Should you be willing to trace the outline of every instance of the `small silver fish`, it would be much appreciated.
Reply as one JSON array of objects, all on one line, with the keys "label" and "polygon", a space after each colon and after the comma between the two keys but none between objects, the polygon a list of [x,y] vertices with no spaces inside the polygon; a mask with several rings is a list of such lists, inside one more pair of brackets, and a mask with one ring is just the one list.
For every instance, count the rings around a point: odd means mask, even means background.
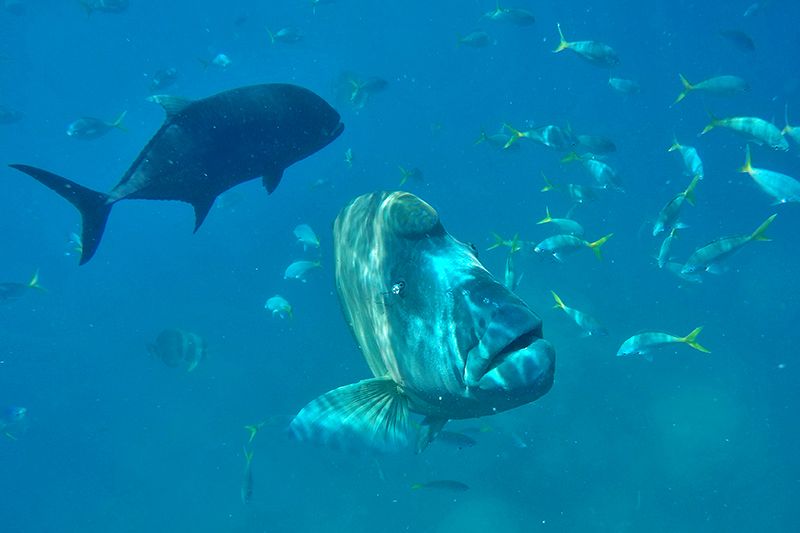
[{"label": "small silver fish", "polygon": [[598,259],[602,258],[600,247],[609,239],[613,236],[613,232],[593,242],[587,241],[577,236],[564,234],[556,235],[548,238],[535,245],[534,252],[539,253],[549,253],[559,262],[563,262],[565,255],[582,248],[588,248],[592,249]]},{"label": "small silver fish", "polygon": [[682,158],[687,174],[693,177],[698,176],[701,181],[704,177],[704,172],[703,163],[697,151],[694,147],[680,144],[676,138],[674,138],[673,143],[667,151],[678,151]]},{"label": "small silver fish", "polygon": [[548,223],[552,224],[558,229],[560,234],[569,234],[581,237],[584,232],[584,228],[577,222],[569,218],[554,218],[552,217],[548,207],[546,207],[546,215],[544,218],[537,222],[537,224],[543,224]]},{"label": "small silver fish", "polygon": [[298,243],[302,245],[304,250],[305,251],[310,248],[318,249],[320,245],[318,237],[310,226],[306,224],[299,224],[293,231]]},{"label": "small silver fish", "polygon": [[109,122],[93,117],[83,117],[74,121],[67,126],[66,134],[71,138],[83,140],[92,140],[100,138],[115,128],[126,131],[122,123],[128,111],[123,111],[116,120]]},{"label": "small silver fish", "polygon": [[704,271],[717,274],[724,271],[723,263],[751,241],[769,241],[770,239],[765,236],[765,232],[777,215],[773,214],[769,217],[754,231],[750,234],[725,237],[716,240],[696,250],[688,259],[681,271],[684,274],[698,274]]},{"label": "small silver fish", "polygon": [[718,118],[709,112],[712,121],[703,129],[700,135],[703,135],[715,128],[720,127],[724,127],[729,129],[746,137],[759,144],[763,144],[773,149],[778,150],[787,151],[789,147],[788,141],[784,138],[780,130],[772,123],[758,117],[738,117]]},{"label": "small silver fish", "polygon": [[488,46],[491,41],[489,34],[482,30],[476,30],[462,36],[458,36],[457,43],[459,45],[463,45],[475,48],[482,48]]},{"label": "small silver fish", "polygon": [[674,227],[682,228],[687,227],[679,223],[678,219],[684,202],[688,202],[690,205],[694,205],[694,190],[699,180],[699,176],[695,176],[686,189],[671,199],[661,210],[658,215],[653,227],[652,235],[656,236],[665,231],[670,232]]},{"label": "small silver fish", "polygon": [[284,279],[295,279],[304,283],[307,282],[307,276],[310,271],[316,268],[321,268],[321,262],[318,260],[314,261],[304,260],[299,260],[290,264],[285,270]]},{"label": "small silver fish", "polygon": [[733,96],[750,90],[748,83],[743,79],[737,76],[729,75],[716,76],[700,82],[696,84],[692,84],[681,74],[679,74],[684,89],[678,96],[673,104],[677,104],[685,98],[690,92],[702,92],[718,96]]},{"label": "small silver fish", "polygon": [[274,295],[267,300],[264,307],[271,312],[273,316],[276,316],[282,319],[291,318],[293,317],[293,312],[292,307],[286,299],[279,295]]},{"label": "small silver fish", "polygon": [[599,321],[590,315],[579,310],[565,305],[561,299],[554,291],[550,291],[555,301],[555,308],[563,310],[583,331],[586,336],[603,336],[608,335],[607,329],[601,325]]},{"label": "small silver fish", "polygon": [[761,189],[771,197],[772,197],[776,204],[780,204],[790,202],[800,202],[800,182],[792,177],[775,171],[752,167],[751,162],[751,158],[749,145],[746,146],[746,160],[744,165],[740,169],[741,172],[749,174]]},{"label": "small silver fish", "polygon": [[595,41],[580,41],[568,42],[565,38],[559,23],[557,25],[560,41],[560,45],[553,51],[557,53],[567,49],[571,50],[590,63],[600,67],[609,68],[619,64],[619,58],[613,48],[603,43]]},{"label": "small silver fish", "polygon": [[651,359],[650,351],[654,348],[666,345],[680,343],[686,344],[695,349],[704,353],[710,353],[710,351],[698,343],[696,339],[703,327],[698,327],[684,337],[679,337],[668,333],[658,332],[646,332],[635,335],[627,339],[620,347],[616,355],[621,356],[641,355],[648,359]]},{"label": "small silver fish", "polygon": [[303,34],[298,28],[292,27],[286,27],[280,29],[273,33],[267,27],[267,32],[270,38],[271,44],[280,43],[295,43],[301,41],[303,38]]}]

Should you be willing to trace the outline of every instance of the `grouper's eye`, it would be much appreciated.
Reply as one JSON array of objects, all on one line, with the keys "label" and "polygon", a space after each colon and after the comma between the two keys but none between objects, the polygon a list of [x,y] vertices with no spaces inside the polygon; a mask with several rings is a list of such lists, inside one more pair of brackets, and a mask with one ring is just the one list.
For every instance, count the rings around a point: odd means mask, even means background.
[{"label": "grouper's eye", "polygon": [[402,296],[405,289],[406,284],[404,280],[400,280],[394,283],[393,283],[390,289],[390,294],[397,296]]},{"label": "grouper's eye", "polygon": [[467,245],[477,259],[478,256],[478,247],[473,243],[472,242],[468,242]]}]

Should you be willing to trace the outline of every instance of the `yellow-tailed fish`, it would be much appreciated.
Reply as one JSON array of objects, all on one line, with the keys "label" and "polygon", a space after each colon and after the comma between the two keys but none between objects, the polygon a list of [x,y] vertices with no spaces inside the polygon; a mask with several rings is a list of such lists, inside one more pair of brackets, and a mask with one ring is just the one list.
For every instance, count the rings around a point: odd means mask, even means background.
[{"label": "yellow-tailed fish", "polygon": [[674,136],[673,143],[667,151],[678,151],[682,158],[687,174],[691,176],[698,176],[701,181],[704,177],[704,170],[703,163],[697,151],[694,147],[680,144]]},{"label": "yellow-tailed fish", "polygon": [[423,181],[423,176],[422,171],[416,167],[409,169],[407,169],[400,165],[398,165],[401,174],[401,178],[400,185],[404,185],[409,179],[413,179],[416,181]]},{"label": "yellow-tailed fish", "polygon": [[654,224],[652,233],[654,237],[665,231],[669,232],[674,228],[685,228],[686,226],[678,222],[681,209],[685,201],[694,206],[694,190],[699,180],[699,176],[695,176],[686,189],[671,199],[660,211]]},{"label": "yellow-tailed fish", "polygon": [[527,10],[516,8],[505,8],[500,6],[499,0],[497,0],[496,8],[484,14],[484,17],[494,21],[507,22],[519,26],[527,26],[535,23],[535,16]]},{"label": "yellow-tailed fish", "polygon": [[498,149],[511,148],[517,148],[519,146],[510,142],[513,136],[505,132],[505,128],[501,126],[501,131],[493,134],[487,134],[485,130],[481,129],[480,135],[474,143],[475,146],[484,142],[488,145]]},{"label": "yellow-tailed fish", "polygon": [[700,82],[696,84],[691,84],[682,74],[678,74],[683,85],[684,89],[678,96],[673,104],[676,104],[683,100],[690,92],[703,92],[709,94],[721,96],[730,96],[742,93],[749,90],[749,85],[745,80],[737,76],[729,75],[716,76]]},{"label": "yellow-tailed fish", "polygon": [[266,420],[258,423],[244,426],[244,427],[248,432],[249,435],[248,440],[248,444],[252,443],[258,431],[266,424]]},{"label": "yellow-tailed fish", "polygon": [[491,250],[503,246],[509,247],[512,253],[519,251],[522,247],[522,243],[519,238],[519,234],[515,234],[511,239],[506,239],[496,233],[493,233],[494,243],[487,248],[487,250]]},{"label": "yellow-tailed fish", "polygon": [[560,45],[553,51],[557,53],[567,49],[574,51],[581,57],[594,65],[607,68],[615,66],[619,63],[619,58],[613,48],[603,43],[595,41],[580,41],[568,42],[565,38],[559,23],[557,25],[560,41]]},{"label": "yellow-tailed fish", "polygon": [[300,224],[292,231],[297,239],[297,242],[303,246],[304,252],[310,248],[313,249],[318,249],[320,245],[319,240],[313,229],[307,224]]},{"label": "yellow-tailed fish", "polygon": [[785,126],[781,133],[785,136],[789,136],[796,144],[800,145],[800,129],[794,126],[791,126],[788,119],[788,102],[785,106]]},{"label": "yellow-tailed fish", "polygon": [[677,227],[673,227],[667,236],[665,237],[660,246],[659,251],[657,258],[657,261],[659,268],[663,268],[669,260],[671,258],[669,256],[673,241],[677,235]]},{"label": "yellow-tailed fish", "polygon": [[538,253],[551,254],[557,261],[562,262],[565,255],[582,248],[587,248],[592,249],[598,259],[602,259],[601,246],[609,239],[613,236],[613,232],[601,238],[596,241],[590,242],[576,236],[564,234],[553,236],[543,240],[534,247],[534,252]]},{"label": "yellow-tailed fish", "polygon": [[6,282],[0,283],[0,303],[11,301],[19,298],[32,290],[44,291],[45,290],[39,283],[39,272],[38,269],[27,283],[13,282]]},{"label": "yellow-tailed fish", "polygon": [[600,324],[600,322],[593,317],[577,309],[565,305],[561,299],[554,291],[550,291],[555,301],[555,308],[563,310],[583,331],[584,335],[589,336],[604,336],[608,334],[606,328]]},{"label": "yellow-tailed fish", "polygon": [[457,39],[457,45],[464,45],[475,48],[482,48],[488,46],[491,42],[489,34],[482,30],[475,30],[464,35],[459,35]]},{"label": "yellow-tailed fish", "polygon": [[718,274],[724,271],[726,267],[723,263],[751,241],[769,241],[770,239],[765,236],[765,232],[777,215],[773,214],[769,217],[754,231],[750,234],[725,237],[716,240],[696,250],[689,258],[680,271],[684,274],[697,274],[705,271],[711,273]]},{"label": "yellow-tailed fish", "polygon": [[291,305],[286,299],[279,295],[274,295],[267,300],[264,307],[271,312],[273,317],[278,317],[282,319],[293,318],[293,310]]},{"label": "yellow-tailed fish", "polygon": [[697,284],[698,283],[702,283],[702,278],[700,274],[696,273],[684,273],[683,270],[684,265],[681,263],[673,261],[667,261],[664,266],[664,270],[665,270],[673,274],[682,280]]},{"label": "yellow-tailed fish", "polygon": [[314,261],[304,260],[299,260],[290,264],[285,270],[284,279],[295,279],[305,283],[307,280],[307,276],[310,271],[317,268],[321,268],[321,262],[318,260]]},{"label": "yellow-tailed fish", "polygon": [[711,120],[709,124],[703,129],[700,136],[718,127],[725,127],[750,139],[758,144],[763,144],[773,149],[786,151],[789,147],[788,142],[783,136],[778,128],[772,123],[758,117],[736,117],[718,118],[709,112]]},{"label": "yellow-tailed fish", "polygon": [[253,481],[252,466],[253,452],[252,450],[248,451],[246,447],[242,447],[245,455],[245,467],[242,484],[240,491],[241,498],[243,503],[247,504],[251,501],[253,493]]},{"label": "yellow-tailed fish", "polygon": [[552,217],[548,207],[546,207],[546,215],[544,218],[537,222],[537,224],[544,224],[549,223],[557,227],[560,234],[571,234],[580,237],[583,235],[584,231],[583,227],[577,222],[569,218],[556,218]]},{"label": "yellow-tailed fish", "polygon": [[522,274],[518,275],[515,267],[513,257],[515,251],[512,247],[509,251],[506,261],[504,275],[504,284],[510,291],[515,292],[523,276]]},{"label": "yellow-tailed fish", "polygon": [[466,492],[470,487],[466,484],[462,482],[454,480],[434,480],[422,483],[416,483],[411,486],[412,490],[427,489],[431,489],[452,492]]},{"label": "yellow-tailed fish", "polygon": [[749,145],[746,146],[746,160],[744,165],[740,169],[741,172],[749,174],[761,189],[774,199],[776,205],[789,202],[800,202],[800,182],[794,178],[784,174],[770,170],[752,167],[751,162],[751,157]]},{"label": "yellow-tailed fish", "polygon": [[646,332],[635,335],[627,339],[620,347],[616,355],[623,356],[642,355],[649,360],[653,359],[650,353],[652,349],[661,346],[680,343],[685,344],[703,353],[710,353],[710,351],[698,343],[696,339],[703,327],[698,327],[685,336],[681,337],[662,332]]},{"label": "yellow-tailed fish", "polygon": [[280,43],[295,43],[301,41],[303,38],[303,34],[298,28],[292,27],[285,27],[273,32],[266,28],[266,30],[270,38],[271,44]]},{"label": "yellow-tailed fish", "polygon": [[580,156],[574,151],[562,158],[561,162],[579,161],[595,181],[597,188],[606,190],[611,189],[622,192],[625,192],[620,183],[620,179],[616,170],[610,165],[599,159],[593,154],[588,152]]}]

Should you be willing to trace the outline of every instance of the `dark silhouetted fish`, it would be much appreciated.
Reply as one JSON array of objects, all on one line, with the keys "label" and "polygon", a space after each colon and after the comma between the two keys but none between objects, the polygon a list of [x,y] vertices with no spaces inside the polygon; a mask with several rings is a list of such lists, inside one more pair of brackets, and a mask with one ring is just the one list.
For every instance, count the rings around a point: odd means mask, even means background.
[{"label": "dark silhouetted fish", "polygon": [[751,52],[755,51],[755,44],[752,38],[743,31],[734,29],[727,29],[719,31],[719,34],[741,51],[747,52]]},{"label": "dark silhouetted fish", "polygon": [[458,241],[446,232],[435,209],[417,197],[404,191],[361,195],[341,211],[334,224],[335,278],[342,309],[374,377],[340,387],[313,400],[300,411],[290,425],[290,433],[300,440],[311,440],[335,447],[359,450],[397,450],[409,445],[409,417],[411,412],[425,416],[416,444],[419,451],[434,439],[448,420],[480,417],[497,413],[534,401],[549,391],[554,380],[555,354],[551,344],[542,337],[542,320],[521,300],[498,281],[479,262],[473,247]]},{"label": "dark silhouetted fish", "polygon": [[207,342],[197,334],[177,329],[166,329],[161,332],[154,343],[147,345],[147,349],[153,357],[159,358],[169,367],[176,367],[183,363],[188,363],[187,371],[193,371],[199,363],[207,357]]},{"label": "dark silhouetted fish", "polygon": [[68,200],[81,212],[83,224],[81,265],[90,260],[99,245],[112,205],[123,199],[177,200],[189,203],[195,208],[195,232],[200,227],[218,195],[239,184],[261,176],[269,194],[277,187],[286,168],[321,149],[340,135],[344,127],[337,112],[318,95],[301,87],[285,84],[264,84],[229,90],[201,100],[192,101],[166,96],[153,96],[152,100],[161,104],[167,112],[166,121],[138,156],[117,185],[107,194],[94,191],[50,172],[26,165],[10,165],[30,175]]},{"label": "dark silhouetted fish", "polygon": [[0,283],[0,304],[18,299],[20,298],[32,290],[45,290],[38,284],[38,269],[30,281],[26,283],[12,282],[6,282]]}]

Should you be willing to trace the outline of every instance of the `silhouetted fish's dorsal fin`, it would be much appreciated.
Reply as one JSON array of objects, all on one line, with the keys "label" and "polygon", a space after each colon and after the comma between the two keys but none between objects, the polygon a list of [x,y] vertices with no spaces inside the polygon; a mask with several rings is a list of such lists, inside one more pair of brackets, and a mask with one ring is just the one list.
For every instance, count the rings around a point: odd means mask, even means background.
[{"label": "silhouetted fish's dorsal fin", "polygon": [[283,171],[281,168],[276,170],[270,170],[264,173],[262,179],[263,184],[269,195],[276,189],[280,182],[282,178]]},{"label": "silhouetted fish's dorsal fin", "polygon": [[194,101],[181,97],[166,95],[151,95],[147,100],[161,105],[169,118],[180,113]]},{"label": "silhouetted fish's dorsal fin", "polygon": [[195,213],[195,225],[194,232],[196,232],[202,224],[207,216],[216,198],[217,197],[212,197],[208,198],[192,199],[190,202],[194,209]]}]

